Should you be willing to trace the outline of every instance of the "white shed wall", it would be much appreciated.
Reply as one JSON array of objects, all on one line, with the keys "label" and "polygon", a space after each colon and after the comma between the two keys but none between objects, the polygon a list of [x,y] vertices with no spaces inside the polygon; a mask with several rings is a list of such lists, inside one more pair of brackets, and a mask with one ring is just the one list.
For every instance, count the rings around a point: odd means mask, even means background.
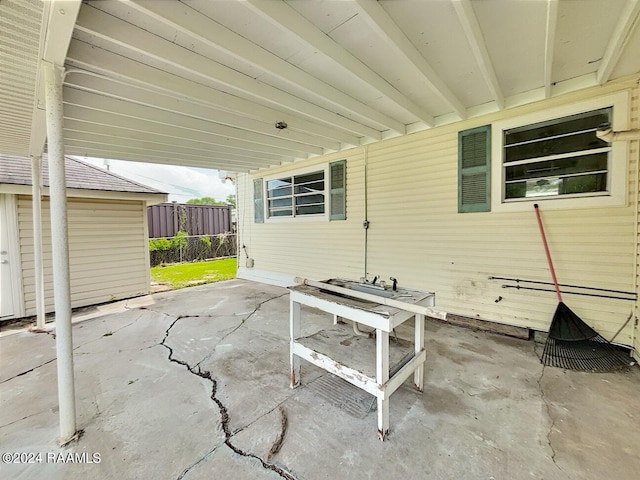
[{"label": "white shed wall", "polygon": [[[370,276],[397,277],[402,285],[436,291],[436,308],[446,312],[547,331],[557,303],[554,293],[501,288],[504,282],[487,279],[496,276],[551,281],[533,208],[520,212],[457,213],[457,145],[458,131],[622,90],[631,92],[630,125],[638,123],[639,88],[635,82],[623,84],[613,84],[449,125],[290,165],[238,177],[240,246],[245,244],[256,265],[246,269],[243,257],[239,262],[239,277],[288,282],[295,276],[323,279],[338,276],[357,279],[365,274],[365,232],[361,224],[365,218],[365,158],[367,173],[367,217],[370,222],[366,247],[367,271]],[[629,201],[625,206],[546,210],[542,201],[541,208],[545,227],[559,282],[628,291],[636,289],[638,142],[630,142],[627,173]],[[256,178],[288,172],[341,159],[347,159],[347,221],[282,220],[255,224],[253,220],[252,180]],[[634,312],[634,305],[629,301],[566,295],[564,300],[577,314],[607,338],[611,338]],[[616,338],[616,342],[633,345],[633,322],[629,322]]]},{"label": "white shed wall", "polygon": [[[146,203],[142,201],[120,201],[78,198],[69,198],[67,202],[70,252],[71,300],[74,308],[145,294],[149,292],[149,260],[146,230]],[[35,315],[35,292],[33,244],[32,209],[31,196],[18,196],[18,223],[22,268],[25,316]],[[45,199],[42,204],[43,241],[45,286],[45,307],[47,312],[54,311],[53,298],[49,201]]]}]

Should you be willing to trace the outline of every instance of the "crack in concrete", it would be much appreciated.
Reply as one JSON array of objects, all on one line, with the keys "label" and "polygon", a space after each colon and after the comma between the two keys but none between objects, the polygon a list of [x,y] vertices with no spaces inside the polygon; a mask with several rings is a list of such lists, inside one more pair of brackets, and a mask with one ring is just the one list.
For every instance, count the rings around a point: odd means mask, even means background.
[{"label": "crack in concrete", "polygon": [[34,413],[23,417],[19,419],[13,421],[3,425],[0,425],[0,429],[10,426],[16,423],[20,422],[29,418],[40,414],[44,412],[39,411],[39,412]]},{"label": "crack in concrete", "polygon": [[[211,394],[210,398],[219,408],[221,425],[225,436],[224,444],[237,454],[241,456],[258,460],[265,469],[271,470],[288,480],[296,480],[293,475],[277,465],[268,462],[256,455],[245,451],[234,445],[231,440],[234,434],[231,433],[229,425],[230,417],[227,409],[220,399],[216,398],[218,383],[212,376],[211,371],[202,371],[198,364],[192,367],[185,361],[174,357],[174,351],[166,342],[172,329],[180,319],[191,317],[188,315],[178,316],[165,331],[165,336],[160,344],[169,351],[168,360],[184,367],[192,374],[209,381],[212,386]],[[200,459],[182,472],[178,479],[182,479],[188,474],[189,470],[205,460],[215,449],[213,449]],[[257,310],[261,304],[255,309]]]},{"label": "crack in concrete", "polygon": [[546,436],[548,445],[552,452],[551,458],[554,464],[556,464],[555,457],[556,457],[556,453],[551,440],[551,435],[555,426],[555,420],[551,413],[550,406],[541,383],[544,375],[546,366],[544,364],[542,367],[541,373],[537,381],[539,392],[540,390],[541,397],[545,405],[547,415],[551,421],[551,424]]},{"label": "crack in concrete", "polygon": [[222,343],[225,339],[234,333],[246,323],[252,316],[256,314],[261,307],[265,304],[274,300],[290,294],[287,291],[286,293],[269,298],[259,303],[245,318],[241,319],[240,323],[222,337],[220,339],[214,346],[212,351],[200,360],[195,366],[198,366],[204,362],[208,360],[214,355],[215,355],[216,347]]},{"label": "crack in concrete", "polygon": [[288,425],[288,421],[286,413],[283,407],[279,405],[278,409],[280,413],[281,419],[281,430],[278,436],[274,442],[268,453],[267,457],[267,461],[270,461],[280,450],[284,441]]},{"label": "crack in concrete", "polygon": [[[76,349],[77,350],[89,344],[97,341],[102,339],[106,336],[111,336],[119,331],[132,325],[137,322],[140,318],[140,316],[134,320],[134,321],[115,330],[109,331],[109,335],[104,334],[97,338],[88,341],[80,345],[75,346],[73,349],[74,355],[85,354],[89,354],[88,352],[84,352],[76,353]],[[57,356],[32,368],[17,374],[0,382],[2,384],[24,375],[28,374],[36,370],[57,360]],[[56,336],[54,331],[44,333],[51,336],[55,341]]]},{"label": "crack in concrete", "polygon": [[[315,382],[331,374],[327,372],[320,374],[317,378],[308,380],[304,383],[302,383],[294,389],[293,389],[291,393],[283,399],[276,405],[272,408],[248,423],[242,426],[237,428],[233,433],[234,436],[251,427],[260,420],[280,408],[289,400],[295,396],[299,395],[302,391],[308,388]],[[375,402],[375,396],[374,399]]]},{"label": "crack in concrete", "polygon": [[188,474],[190,470],[198,465],[207,459],[220,447],[216,446],[202,457],[195,462],[190,465],[183,470],[176,480],[181,480]]},{"label": "crack in concrete", "polygon": [[551,424],[547,433],[546,437],[547,443],[552,453],[551,458],[552,462],[559,470],[564,472],[562,468],[557,464],[556,459],[557,453],[553,445],[552,441],[551,436],[555,427],[555,419],[551,411],[551,406],[549,401],[546,397],[542,384],[543,377],[545,372],[546,367],[543,363],[541,373],[537,380],[538,388],[542,399],[546,409],[547,416],[551,420]]},{"label": "crack in concrete", "polygon": [[53,358],[36,366],[32,368],[17,374],[0,382],[0,384],[4,384],[5,383],[21,376],[23,376],[32,372],[36,370],[57,360],[57,356]]}]

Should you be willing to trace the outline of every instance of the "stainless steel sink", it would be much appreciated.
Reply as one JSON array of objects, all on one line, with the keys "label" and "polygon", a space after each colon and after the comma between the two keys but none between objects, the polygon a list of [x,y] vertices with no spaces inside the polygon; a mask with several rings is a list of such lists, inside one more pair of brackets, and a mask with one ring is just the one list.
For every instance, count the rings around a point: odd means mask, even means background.
[{"label": "stainless steel sink", "polygon": [[347,285],[346,289],[347,288],[379,296],[381,297],[390,298],[394,297],[398,292],[396,291],[388,290],[381,288],[377,288],[377,287],[359,283],[354,283]]},{"label": "stainless steel sink", "polygon": [[394,291],[389,287],[385,288],[381,286],[362,283],[354,281],[338,279],[329,279],[326,283],[333,285],[374,295],[385,298],[395,298],[401,296],[412,296],[401,288],[398,288],[398,290]]}]

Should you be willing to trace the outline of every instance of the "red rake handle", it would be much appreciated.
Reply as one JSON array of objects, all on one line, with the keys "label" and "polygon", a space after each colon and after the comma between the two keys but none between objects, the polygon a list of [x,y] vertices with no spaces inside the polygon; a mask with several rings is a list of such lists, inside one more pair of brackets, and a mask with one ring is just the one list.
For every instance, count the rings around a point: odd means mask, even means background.
[{"label": "red rake handle", "polygon": [[555,288],[557,296],[559,302],[563,302],[560,290],[550,253],[543,226],[538,206],[537,204],[534,204],[534,208],[536,213],[537,220],[539,228],[542,238],[547,259],[552,278]]}]

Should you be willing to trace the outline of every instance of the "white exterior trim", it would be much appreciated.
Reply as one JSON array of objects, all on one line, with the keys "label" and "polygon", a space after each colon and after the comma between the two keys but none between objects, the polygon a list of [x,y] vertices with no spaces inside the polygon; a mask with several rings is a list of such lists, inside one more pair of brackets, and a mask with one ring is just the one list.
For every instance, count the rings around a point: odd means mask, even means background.
[{"label": "white exterior trim", "polygon": [[[262,178],[264,218],[265,223],[295,222],[324,221],[329,221],[330,217],[330,194],[329,183],[330,179],[329,162],[325,162],[318,164],[312,166],[256,178]],[[279,179],[285,177],[292,177],[320,171],[324,171],[324,184],[325,212],[322,214],[317,214],[277,217],[270,217],[268,204],[267,185],[268,181]],[[295,209],[295,205],[292,205],[292,209]],[[292,196],[295,194],[292,191]]]},{"label": "white exterior trim", "polygon": [[528,198],[504,202],[503,131],[514,128],[607,107],[613,106],[612,127],[614,131],[627,130],[629,123],[629,92],[623,91],[617,93],[552,108],[491,123],[491,212],[511,212],[531,210],[534,203],[539,203],[546,210],[566,209],[596,207],[628,206],[627,174],[628,170],[628,142],[615,142],[611,143],[610,170],[608,177],[609,193],[575,196],[564,198]]},{"label": "white exterior trim", "polygon": [[252,268],[242,267],[239,266],[237,272],[237,278],[263,283],[276,286],[285,287],[295,285],[295,275],[284,274],[276,272],[264,270],[257,270]]},{"label": "white exterior trim", "polygon": [[[168,195],[164,193],[159,193],[155,194],[149,193],[122,192],[98,190],[81,189],[67,188],[67,198],[82,198],[101,199],[145,201],[149,205],[163,203],[167,201]],[[0,193],[14,194],[19,195],[32,195],[32,187],[28,185],[6,184],[0,183]],[[41,191],[43,196],[50,197],[50,192],[49,187],[42,187]]]}]

